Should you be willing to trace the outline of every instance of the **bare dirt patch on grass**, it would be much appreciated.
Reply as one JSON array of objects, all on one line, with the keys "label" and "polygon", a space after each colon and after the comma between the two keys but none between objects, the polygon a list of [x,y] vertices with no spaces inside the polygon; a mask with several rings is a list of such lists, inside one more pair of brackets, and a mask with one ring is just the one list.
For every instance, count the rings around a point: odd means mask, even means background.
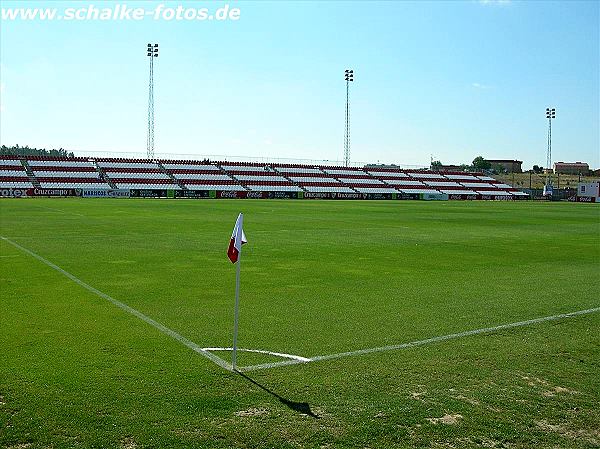
[{"label": "bare dirt patch on grass", "polygon": [[459,414],[447,414],[443,416],[438,418],[433,417],[431,418],[426,418],[429,422],[435,425],[436,424],[440,424],[453,425],[458,424],[459,420],[463,418],[463,416]]},{"label": "bare dirt patch on grass", "polygon": [[552,397],[558,394],[559,394],[563,393],[575,395],[573,394],[579,394],[579,392],[565,387],[557,386],[555,386],[550,389],[546,391],[542,392],[542,395],[548,397]]},{"label": "bare dirt patch on grass", "polygon": [[545,420],[535,421],[535,424],[541,429],[547,432],[552,432],[571,439],[581,441],[585,441],[593,445],[600,445],[600,430],[572,429],[564,424],[552,424]]},{"label": "bare dirt patch on grass", "polygon": [[123,449],[137,449],[138,446],[134,439],[130,437],[129,437],[122,439],[120,443],[120,448]]},{"label": "bare dirt patch on grass", "polygon": [[239,411],[234,413],[235,416],[242,417],[264,416],[269,414],[269,411],[265,409],[261,408],[248,408],[250,409]]},{"label": "bare dirt patch on grass", "polygon": [[412,398],[410,399],[418,400],[422,402],[426,402],[425,401],[422,396],[423,396],[427,393],[424,391],[422,392],[411,392],[410,397]]}]

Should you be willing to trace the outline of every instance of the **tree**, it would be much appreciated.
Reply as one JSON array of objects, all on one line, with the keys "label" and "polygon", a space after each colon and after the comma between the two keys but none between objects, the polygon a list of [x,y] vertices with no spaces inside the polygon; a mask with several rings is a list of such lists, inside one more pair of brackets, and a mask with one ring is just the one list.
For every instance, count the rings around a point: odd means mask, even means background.
[{"label": "tree", "polygon": [[539,174],[543,172],[543,168],[537,165],[533,165],[533,172],[537,174]]},{"label": "tree", "polygon": [[494,164],[491,168],[494,173],[497,174],[506,174],[507,172],[506,168],[503,166],[498,164]]},{"label": "tree", "polygon": [[73,152],[68,152],[62,148],[58,149],[60,150],[53,149],[49,151],[44,149],[31,148],[27,145],[23,147],[17,144],[11,147],[7,147],[5,144],[0,147],[0,154],[5,155],[28,156],[57,156],[67,158],[71,158],[75,157]]},{"label": "tree", "polygon": [[442,165],[441,161],[437,160],[438,161],[433,161],[432,160],[430,169],[433,170],[439,170],[442,166]]},{"label": "tree", "polygon": [[473,160],[472,165],[474,169],[479,170],[486,170],[491,168],[491,163],[483,158],[482,156],[478,156]]}]

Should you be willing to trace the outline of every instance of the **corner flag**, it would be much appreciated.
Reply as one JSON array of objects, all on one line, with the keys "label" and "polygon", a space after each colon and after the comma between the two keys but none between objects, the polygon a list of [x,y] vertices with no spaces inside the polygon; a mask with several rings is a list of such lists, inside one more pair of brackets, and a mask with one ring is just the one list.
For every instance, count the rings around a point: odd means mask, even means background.
[{"label": "corner flag", "polygon": [[241,256],[242,245],[247,242],[243,229],[243,214],[239,212],[233,231],[227,253],[229,258],[232,263],[237,264],[236,277],[235,303],[234,314],[233,352],[232,355],[232,367],[233,371],[237,371],[237,341],[238,329],[239,301],[240,279],[240,269],[241,261],[239,260]]},{"label": "corner flag", "polygon": [[237,263],[239,254],[240,253],[242,244],[247,243],[246,237],[243,230],[243,215],[244,214],[240,213],[236,221],[231,238],[227,252],[227,254],[232,263]]}]

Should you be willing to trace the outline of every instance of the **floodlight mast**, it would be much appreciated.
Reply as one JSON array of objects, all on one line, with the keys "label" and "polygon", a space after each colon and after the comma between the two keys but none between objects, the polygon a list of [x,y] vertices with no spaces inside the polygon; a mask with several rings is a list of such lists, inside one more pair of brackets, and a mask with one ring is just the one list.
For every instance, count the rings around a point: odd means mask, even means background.
[{"label": "floodlight mast", "polygon": [[552,120],[556,118],[556,108],[546,108],[546,117],[548,120],[548,128],[547,151],[547,178],[546,185],[548,191],[551,191],[551,178],[550,173],[552,166],[552,154],[551,156],[552,150],[551,141],[552,133],[551,126]]},{"label": "floodlight mast", "polygon": [[154,81],[153,77],[154,69],[154,58],[157,58],[159,53],[159,43],[147,43],[147,56],[149,59],[149,86],[148,109],[148,115],[147,122],[148,126],[147,133],[147,159],[154,159],[154,126],[155,122],[154,111]]},{"label": "floodlight mast", "polygon": [[350,69],[345,69],[346,93],[346,98],[345,121],[345,127],[344,150],[344,164],[347,168],[350,163],[350,127],[349,104],[349,83],[354,81],[354,72]]}]

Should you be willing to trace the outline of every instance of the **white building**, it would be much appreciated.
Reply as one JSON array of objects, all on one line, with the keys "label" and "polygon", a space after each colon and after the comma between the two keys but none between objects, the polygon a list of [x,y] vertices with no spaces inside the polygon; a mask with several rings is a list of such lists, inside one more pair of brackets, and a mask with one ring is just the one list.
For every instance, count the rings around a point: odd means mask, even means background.
[{"label": "white building", "polygon": [[600,203],[600,179],[595,181],[586,183],[579,183],[577,193],[577,201],[584,202],[593,202]]}]

